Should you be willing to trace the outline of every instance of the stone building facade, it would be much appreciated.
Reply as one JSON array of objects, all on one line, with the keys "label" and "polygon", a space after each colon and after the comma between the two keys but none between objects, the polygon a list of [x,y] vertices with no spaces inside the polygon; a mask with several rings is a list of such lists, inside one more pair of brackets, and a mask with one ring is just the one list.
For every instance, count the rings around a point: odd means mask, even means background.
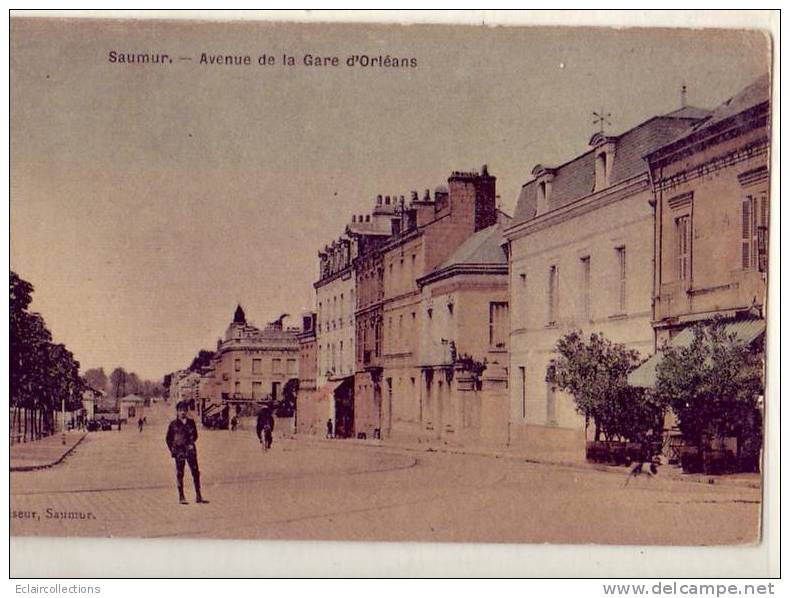
[{"label": "stone building facade", "polygon": [[[358,435],[356,422],[355,375],[358,369],[358,340],[369,327],[372,331],[375,315],[368,309],[361,310],[361,322],[356,322],[359,309],[358,282],[365,277],[358,274],[356,264],[361,251],[367,254],[392,234],[394,224],[399,218],[396,214],[396,201],[389,196],[377,195],[372,213],[353,215],[342,236],[319,253],[319,279],[315,282],[317,314],[316,338],[317,366],[317,390],[310,400],[316,404],[308,408],[314,420],[309,424],[303,420],[303,424],[313,430],[325,430],[326,421],[331,420],[333,434],[340,438]],[[365,424],[360,424],[360,433],[366,434],[374,432]]]},{"label": "stone building facade", "polygon": [[238,306],[223,338],[218,341],[216,351],[209,370],[203,374],[200,400],[205,405],[224,406],[231,405],[237,413],[253,413],[264,401],[282,401],[282,393],[287,381],[298,378],[300,350],[298,336],[300,329],[282,325],[287,313],[260,329],[247,322],[244,310]]},{"label": "stone building facade", "polygon": [[652,311],[653,216],[650,177],[643,155],[686,132],[708,114],[705,110],[686,107],[669,114],[652,118],[620,135],[612,136],[599,132],[592,136],[589,151],[558,167],[536,166],[532,172],[533,178],[522,187],[512,224],[505,232],[509,245],[510,277],[510,443],[540,450],[578,453],[584,447],[585,422],[575,409],[573,399],[547,382],[547,374],[556,355],[554,350],[559,337],[576,328],[584,333],[599,332],[612,341],[622,343],[647,357],[653,350]]},{"label": "stone building facade", "polygon": [[371,227],[353,223],[347,230],[348,234],[358,239],[358,254],[353,265],[357,288],[357,302],[355,315],[356,333],[354,423],[355,433],[365,438],[378,438],[381,434],[381,379],[383,352],[383,320],[384,274],[382,247],[400,225],[400,216],[395,213],[396,204],[389,198],[378,195],[374,212],[374,219],[379,212],[389,219],[383,226]]},{"label": "stone building facade", "polygon": [[420,307],[422,325],[419,330],[417,346],[417,362],[420,370],[419,387],[421,433],[425,439],[454,444],[489,444],[504,445],[507,440],[508,416],[507,376],[509,328],[508,305],[508,266],[502,232],[511,219],[500,212],[497,223],[473,234],[444,262],[431,272],[416,281],[421,292]]},{"label": "stone building facade", "polygon": [[[718,107],[692,130],[647,154],[654,191],[656,214],[654,232],[656,252],[654,280],[654,321],[656,350],[668,343],[682,343],[691,336],[682,332],[694,323],[719,317],[744,342],[759,341],[765,330],[769,222],[770,78],[765,75]],[[655,381],[655,371],[660,353],[631,374],[629,381],[636,386],[652,387]]]},{"label": "stone building facade", "polygon": [[316,337],[317,313],[312,311],[302,314],[302,331],[297,335],[300,355],[298,376],[299,380],[299,387],[297,396],[296,419],[296,432],[301,433],[316,434],[320,432],[322,423],[326,420],[325,414],[316,412],[315,396],[317,389],[317,374],[318,370]]},{"label": "stone building facade", "polygon": [[383,278],[384,294],[382,310],[383,333],[381,423],[381,434],[383,438],[402,437],[420,437],[422,433],[421,399],[419,382],[421,375],[417,353],[422,320],[422,293],[416,281],[432,271],[449,257],[465,240],[476,232],[496,223],[495,180],[484,165],[481,172],[455,172],[448,178],[448,188],[439,187],[432,198],[427,194],[420,200],[415,192],[408,206],[404,202],[399,229],[382,249]]}]

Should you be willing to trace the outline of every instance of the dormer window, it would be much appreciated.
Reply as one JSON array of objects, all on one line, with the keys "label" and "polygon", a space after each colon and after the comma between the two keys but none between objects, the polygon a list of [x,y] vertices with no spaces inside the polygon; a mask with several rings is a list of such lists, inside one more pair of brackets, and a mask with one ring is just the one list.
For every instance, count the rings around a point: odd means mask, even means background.
[{"label": "dormer window", "polygon": [[538,213],[544,213],[547,209],[547,190],[546,181],[538,183],[538,193],[537,197]]},{"label": "dormer window", "polygon": [[551,198],[552,183],[554,176],[554,169],[548,168],[538,164],[533,170],[532,173],[537,183],[536,190],[536,216],[543,214],[549,210],[549,202]]},{"label": "dormer window", "polygon": [[595,189],[598,190],[602,189],[608,186],[608,154],[604,151],[596,154],[595,165]]},{"label": "dormer window", "polygon": [[599,131],[591,137],[590,145],[595,148],[595,160],[594,164],[595,172],[595,182],[594,191],[599,191],[608,187],[612,184],[611,175],[616,146],[616,137],[609,137]]}]

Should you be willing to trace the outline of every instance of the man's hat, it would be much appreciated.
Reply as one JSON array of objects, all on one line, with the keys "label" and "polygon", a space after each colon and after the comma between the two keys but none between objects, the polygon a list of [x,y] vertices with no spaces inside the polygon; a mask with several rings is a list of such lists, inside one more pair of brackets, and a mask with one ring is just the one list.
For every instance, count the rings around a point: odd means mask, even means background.
[{"label": "man's hat", "polygon": [[187,410],[188,410],[188,402],[184,400],[177,402],[176,409],[177,411],[182,409]]}]

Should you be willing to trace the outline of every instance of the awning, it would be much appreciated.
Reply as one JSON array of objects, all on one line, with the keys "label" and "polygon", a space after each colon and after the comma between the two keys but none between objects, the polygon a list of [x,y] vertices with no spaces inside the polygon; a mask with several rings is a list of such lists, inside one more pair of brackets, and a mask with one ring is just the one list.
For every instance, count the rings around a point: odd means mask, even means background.
[{"label": "awning", "polygon": [[[726,323],[723,328],[728,336],[733,335],[741,343],[749,345],[765,332],[766,324],[764,319],[750,319]],[[655,388],[657,367],[663,357],[660,350],[644,363],[628,375],[628,384],[635,387],[648,388]],[[671,340],[669,345],[678,348],[684,348],[691,345],[693,338],[693,326],[684,329]]]}]

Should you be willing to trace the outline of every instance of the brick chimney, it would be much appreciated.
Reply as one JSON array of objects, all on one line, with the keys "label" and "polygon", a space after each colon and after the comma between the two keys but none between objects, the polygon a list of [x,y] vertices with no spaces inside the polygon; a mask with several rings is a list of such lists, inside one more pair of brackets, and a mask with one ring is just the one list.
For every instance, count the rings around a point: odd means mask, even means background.
[{"label": "brick chimney", "polygon": [[474,233],[496,223],[496,177],[491,176],[488,172],[487,165],[483,165],[480,172],[453,172],[448,180],[449,190],[449,208],[453,215],[454,219],[458,217],[469,218],[473,225]]}]

